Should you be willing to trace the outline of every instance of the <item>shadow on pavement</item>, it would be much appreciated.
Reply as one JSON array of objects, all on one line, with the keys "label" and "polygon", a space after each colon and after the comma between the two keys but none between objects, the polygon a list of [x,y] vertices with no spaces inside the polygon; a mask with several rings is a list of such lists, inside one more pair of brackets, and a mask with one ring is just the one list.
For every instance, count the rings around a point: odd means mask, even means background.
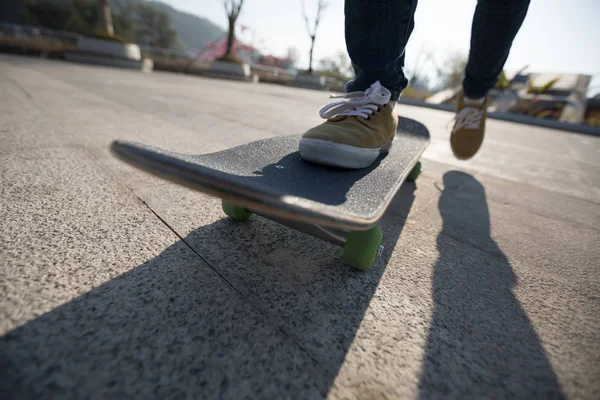
[{"label": "shadow on pavement", "polygon": [[[484,188],[475,178],[462,172],[450,171],[444,175],[445,188],[452,188],[451,182],[464,182],[457,188],[444,190],[439,200],[438,207],[443,220],[443,228],[437,239],[439,258],[435,266],[432,285],[434,306],[419,385],[421,399],[438,398],[564,398],[556,376],[532,324],[513,292],[518,281],[506,256],[490,236],[490,217]],[[471,241],[476,241],[477,247],[472,246]]]},{"label": "shadow on pavement", "polygon": [[[384,258],[369,272],[357,272],[341,265],[341,249],[300,233],[285,231],[301,242],[292,249],[281,249],[278,268],[271,268],[270,258],[276,250],[262,247],[261,238],[269,236],[268,226],[279,232],[274,223],[261,219],[242,228],[226,218],[194,230],[182,241],[178,241],[151,260],[10,332],[0,339],[0,392],[11,398],[235,398],[278,398],[284,393],[293,398],[324,398],[332,386],[382,276],[391,252],[402,231],[403,223],[389,223],[384,241],[387,248]],[[413,202],[415,184],[405,184],[399,195],[401,199],[395,213],[406,216]],[[221,254],[207,254],[210,269],[190,248],[202,255],[205,238],[215,242],[223,242],[226,250]],[[304,260],[296,258],[295,247],[322,262],[316,265],[303,265]],[[254,252],[244,253],[249,243],[235,237],[244,232],[256,237]]]}]

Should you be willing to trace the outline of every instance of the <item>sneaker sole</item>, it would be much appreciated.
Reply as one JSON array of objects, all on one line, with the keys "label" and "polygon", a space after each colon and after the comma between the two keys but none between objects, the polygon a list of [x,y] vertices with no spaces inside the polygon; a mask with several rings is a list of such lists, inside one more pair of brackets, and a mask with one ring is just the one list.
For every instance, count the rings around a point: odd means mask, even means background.
[{"label": "sneaker sole", "polygon": [[357,169],[369,167],[379,156],[381,153],[389,151],[392,143],[387,144],[379,148],[362,148],[349,145],[320,139],[307,138],[300,139],[299,149],[300,155],[304,160],[318,164],[349,169]]}]

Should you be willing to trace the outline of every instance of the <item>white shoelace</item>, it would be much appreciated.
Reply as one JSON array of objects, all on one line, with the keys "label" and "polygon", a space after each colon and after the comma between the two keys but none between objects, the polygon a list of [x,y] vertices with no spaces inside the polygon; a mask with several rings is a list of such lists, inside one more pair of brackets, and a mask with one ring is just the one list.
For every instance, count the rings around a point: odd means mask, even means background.
[{"label": "white shoelace", "polygon": [[380,105],[384,105],[388,103],[392,93],[377,81],[370,88],[365,91],[358,91],[336,96],[331,94],[329,98],[339,98],[350,99],[346,101],[339,101],[328,104],[322,107],[319,112],[320,116],[325,119],[331,118],[337,116],[358,116],[366,118],[378,109]]},{"label": "white shoelace", "polygon": [[478,129],[481,125],[482,120],[484,112],[481,110],[471,107],[466,107],[458,113],[450,122],[457,121],[452,131],[454,132],[460,129]]}]

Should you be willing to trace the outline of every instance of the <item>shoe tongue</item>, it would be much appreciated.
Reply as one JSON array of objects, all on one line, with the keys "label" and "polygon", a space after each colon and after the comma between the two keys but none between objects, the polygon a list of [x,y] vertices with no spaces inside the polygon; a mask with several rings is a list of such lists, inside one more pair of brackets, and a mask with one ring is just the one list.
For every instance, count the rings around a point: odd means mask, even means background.
[{"label": "shoe tongue", "polygon": [[346,119],[348,117],[344,115],[338,115],[328,118],[329,123],[330,122],[338,122]]},{"label": "shoe tongue", "polygon": [[371,102],[379,105],[383,105],[387,104],[390,100],[391,96],[391,92],[380,84],[377,80],[365,93]]}]

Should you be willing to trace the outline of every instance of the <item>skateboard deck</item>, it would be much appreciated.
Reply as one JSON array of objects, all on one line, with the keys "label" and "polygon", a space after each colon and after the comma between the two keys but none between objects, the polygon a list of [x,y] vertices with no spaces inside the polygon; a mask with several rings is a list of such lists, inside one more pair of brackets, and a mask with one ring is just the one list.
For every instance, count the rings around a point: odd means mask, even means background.
[{"label": "skateboard deck", "polygon": [[416,121],[401,117],[395,141],[389,153],[383,154],[368,168],[356,170],[341,169],[313,164],[301,159],[298,150],[300,134],[275,137],[257,141],[214,153],[194,155],[178,153],[134,142],[114,141],[110,150],[120,159],[140,169],[160,177],[219,198],[263,215],[297,222],[353,231],[367,230],[376,225],[386,210],[394,196],[417,163],[430,141],[430,136],[426,126]]}]

